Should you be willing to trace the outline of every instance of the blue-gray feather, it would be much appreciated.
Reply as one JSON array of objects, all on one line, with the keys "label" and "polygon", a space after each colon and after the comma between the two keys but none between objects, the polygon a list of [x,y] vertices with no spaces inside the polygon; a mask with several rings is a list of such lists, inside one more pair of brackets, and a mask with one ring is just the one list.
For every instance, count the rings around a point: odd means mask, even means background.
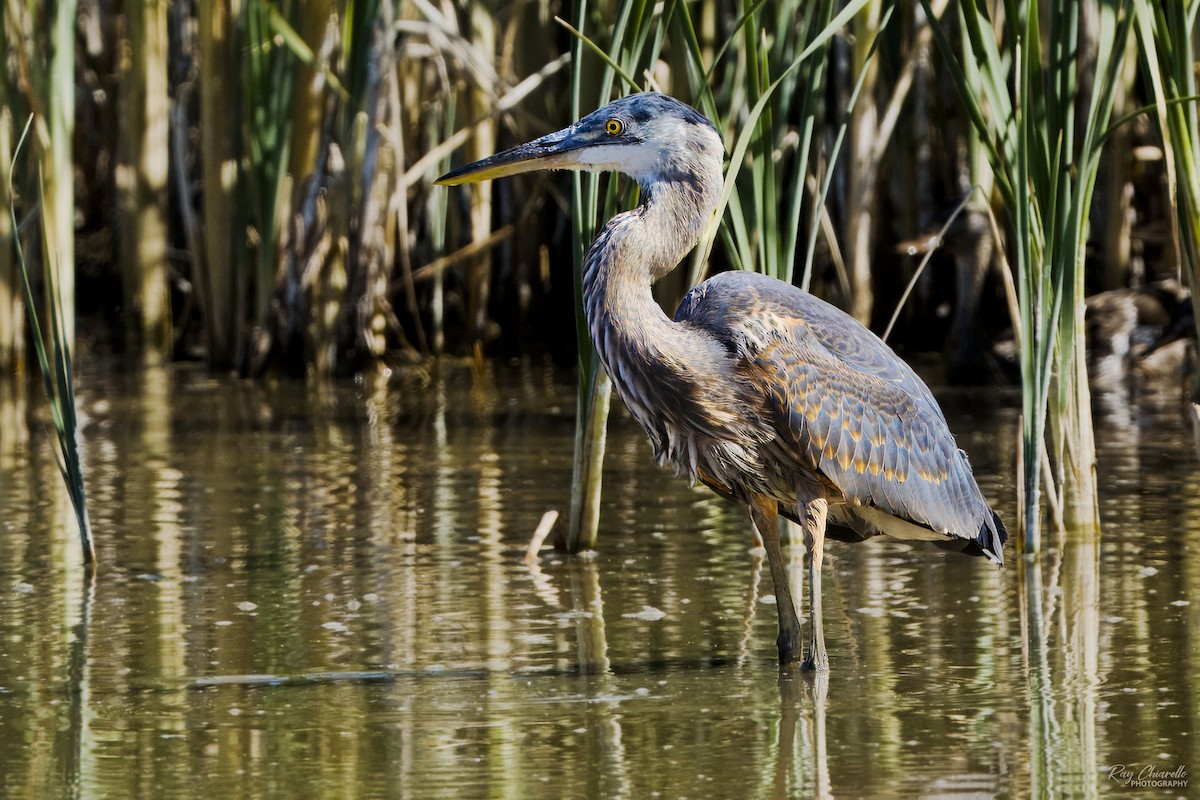
[{"label": "blue-gray feather", "polygon": [[757,273],[731,272],[720,274],[689,291],[678,309],[674,321],[702,330],[720,342],[736,361],[731,379],[753,384],[760,392],[781,447],[775,450],[795,459],[789,468],[826,480],[846,499],[851,516],[856,505],[872,506],[888,514],[949,536],[974,540],[998,561],[1005,534],[977,487],[964,453],[958,449],[940,408],[927,386],[887,345],[849,315],[798,288]]}]

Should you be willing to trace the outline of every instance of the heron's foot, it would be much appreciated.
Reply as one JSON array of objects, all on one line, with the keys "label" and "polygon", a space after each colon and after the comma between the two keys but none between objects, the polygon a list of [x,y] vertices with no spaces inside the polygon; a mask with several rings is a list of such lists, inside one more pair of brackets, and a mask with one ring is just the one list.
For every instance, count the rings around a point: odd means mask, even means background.
[{"label": "heron's foot", "polygon": [[779,665],[784,666],[792,665],[801,662],[803,655],[799,636],[792,634],[791,636],[786,630],[781,629],[777,637],[777,644],[779,660]]},{"label": "heron's foot", "polygon": [[827,652],[823,649],[818,652],[810,652],[804,659],[801,665],[801,670],[807,672],[827,673],[829,670],[829,664]]}]

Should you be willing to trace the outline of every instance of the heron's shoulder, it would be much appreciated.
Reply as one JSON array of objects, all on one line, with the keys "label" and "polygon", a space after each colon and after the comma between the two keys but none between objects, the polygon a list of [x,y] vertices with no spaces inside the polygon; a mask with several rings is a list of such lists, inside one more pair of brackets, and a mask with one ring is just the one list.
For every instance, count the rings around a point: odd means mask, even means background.
[{"label": "heron's shoulder", "polygon": [[852,354],[882,363],[903,363],[879,338],[851,316],[835,306],[789,283],[758,273],[742,271],[731,271],[719,274],[699,284],[686,294],[676,314],[676,321],[696,324],[721,335],[743,336],[753,341],[769,336]]},{"label": "heron's shoulder", "polygon": [[829,306],[825,302],[789,283],[758,273],[743,271],[729,271],[717,275],[699,284],[686,293],[676,315],[676,321],[712,322],[733,317],[744,320],[757,315],[773,314],[804,319],[821,311],[821,306]]},{"label": "heron's shoulder", "polygon": [[740,271],[719,274],[688,291],[674,319],[705,330],[744,361],[761,366],[769,365],[783,382],[798,380],[797,371],[812,370],[824,380],[857,386],[861,381],[888,386],[928,413],[939,418],[943,417],[928,387],[888,345],[849,314],[795,286],[761,274]]}]

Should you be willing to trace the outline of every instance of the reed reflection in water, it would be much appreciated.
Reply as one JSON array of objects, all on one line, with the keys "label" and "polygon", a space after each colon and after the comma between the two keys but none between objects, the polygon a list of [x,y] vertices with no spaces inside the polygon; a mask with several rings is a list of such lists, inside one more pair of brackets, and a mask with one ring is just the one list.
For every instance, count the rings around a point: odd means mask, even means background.
[{"label": "reed reflection in water", "polygon": [[[825,620],[833,670],[826,680],[777,673],[773,589],[755,561],[741,510],[659,472],[638,429],[622,416],[613,420],[599,554],[569,560],[548,551],[530,568],[520,558],[544,511],[566,503],[575,392],[571,376],[528,362],[520,366],[404,373],[367,385],[312,389],[297,384],[253,385],[180,369],[115,376],[84,372],[85,457],[102,568],[93,582],[81,580],[71,515],[41,428],[0,448],[0,796],[430,797],[871,796],[1089,796],[1139,791],[1110,776],[1115,766],[1200,769],[1195,727],[1200,666],[1194,593],[1200,585],[1200,475],[1178,404],[1166,396],[1099,411],[1105,533],[1099,542],[1071,536],[1033,562],[1011,557],[1007,568],[891,541],[830,547]],[[1016,398],[943,394],[948,415],[987,493],[1010,519]]]}]

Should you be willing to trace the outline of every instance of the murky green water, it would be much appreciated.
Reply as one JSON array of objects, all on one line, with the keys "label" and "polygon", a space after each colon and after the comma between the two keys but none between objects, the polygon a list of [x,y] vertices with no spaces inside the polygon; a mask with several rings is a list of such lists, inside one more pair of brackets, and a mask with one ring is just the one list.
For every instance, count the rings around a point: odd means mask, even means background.
[{"label": "murky green water", "polygon": [[[528,366],[396,375],[385,386],[309,391],[301,385],[255,386],[184,370],[115,378],[85,372],[81,387],[91,508],[102,564],[94,583],[82,579],[66,505],[43,433],[0,450],[0,797],[644,798],[1186,796],[1200,785],[1200,697],[1200,473],[1188,423],[1174,396],[1100,412],[1104,533],[1100,544],[1070,543],[1025,566],[1014,555],[1005,569],[924,547],[882,542],[827,548],[824,625],[833,669],[826,682],[777,672],[771,578],[753,559],[743,512],[656,469],[641,433],[623,416],[613,424],[599,555],[569,561],[547,552],[533,570],[520,557],[543,512],[565,506],[570,477],[574,398],[570,376]],[[990,393],[942,395],[950,418],[988,496],[1013,520],[1015,399]],[[1147,769],[1187,774],[1188,787],[1131,787]]]}]

